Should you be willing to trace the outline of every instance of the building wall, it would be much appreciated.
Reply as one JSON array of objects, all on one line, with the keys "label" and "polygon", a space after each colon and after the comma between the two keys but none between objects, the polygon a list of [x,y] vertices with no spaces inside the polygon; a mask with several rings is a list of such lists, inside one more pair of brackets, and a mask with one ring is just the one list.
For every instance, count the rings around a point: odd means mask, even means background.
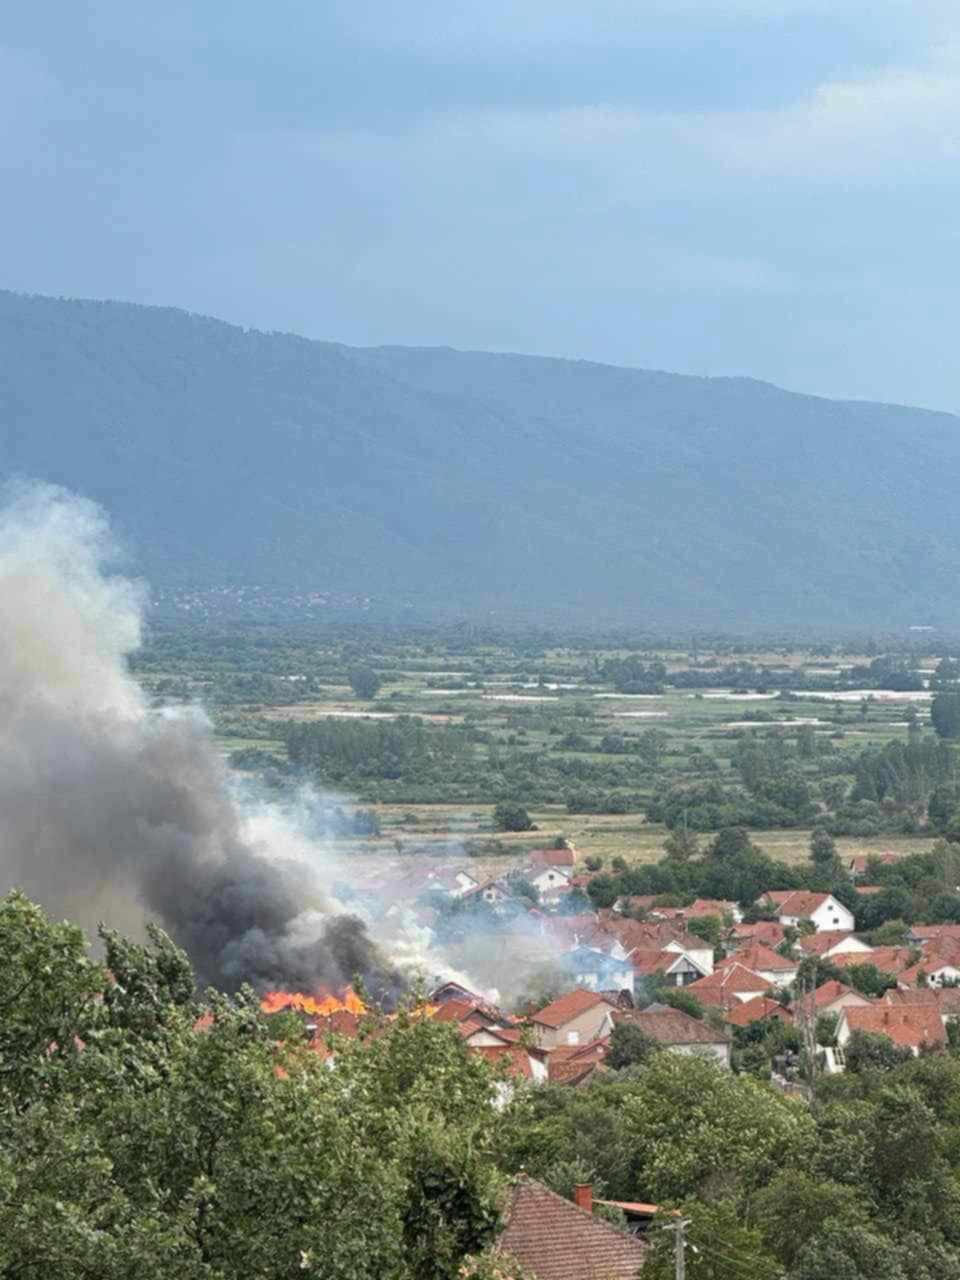
[{"label": "building wall", "polygon": [[611,1008],[605,1002],[585,1011],[559,1028],[554,1029],[534,1024],[538,1046],[548,1049],[571,1044],[586,1044],[602,1035],[608,1034],[612,1027]]}]

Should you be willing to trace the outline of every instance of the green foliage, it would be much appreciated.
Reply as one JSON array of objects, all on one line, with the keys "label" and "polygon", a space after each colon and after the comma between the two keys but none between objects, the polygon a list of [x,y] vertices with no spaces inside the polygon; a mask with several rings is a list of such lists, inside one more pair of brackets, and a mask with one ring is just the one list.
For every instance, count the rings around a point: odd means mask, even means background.
[{"label": "green foliage", "polygon": [[609,1046],[605,1059],[606,1065],[615,1070],[635,1066],[644,1062],[653,1054],[659,1051],[659,1044],[638,1026],[629,1022],[620,1022],[614,1028],[610,1038]]},{"label": "green foliage", "polygon": [[507,801],[502,801],[496,805],[493,814],[493,824],[495,830],[502,831],[521,832],[531,830],[533,826],[529,813],[522,805]]},{"label": "green foliage", "polygon": [[897,1046],[890,1038],[884,1035],[854,1030],[845,1048],[845,1057],[848,1070],[855,1073],[880,1070],[889,1070],[906,1062],[912,1055],[909,1048]]},{"label": "green foliage", "polygon": [[931,722],[938,736],[943,739],[955,739],[960,737],[960,693],[954,692],[942,692],[936,694],[931,703]]}]

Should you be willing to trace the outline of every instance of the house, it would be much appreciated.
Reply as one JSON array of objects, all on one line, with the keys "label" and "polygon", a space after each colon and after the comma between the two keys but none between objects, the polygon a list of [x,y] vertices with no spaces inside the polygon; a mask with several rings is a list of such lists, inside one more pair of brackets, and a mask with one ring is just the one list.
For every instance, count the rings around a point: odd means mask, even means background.
[{"label": "house", "polygon": [[558,898],[570,889],[571,873],[559,866],[540,866],[532,865],[522,869],[520,874],[530,882],[537,890],[542,899]]},{"label": "house", "polygon": [[882,1002],[898,1007],[928,1007],[937,1009],[943,1023],[960,1018],[960,988],[954,987],[936,988],[928,987],[914,988],[905,989],[889,989],[881,998]]},{"label": "house", "polygon": [[915,963],[918,957],[915,949],[904,947],[876,947],[867,952],[845,952],[835,953],[830,959],[830,963],[839,968],[846,969],[866,964],[874,966],[881,972],[896,976]]},{"label": "house", "polygon": [[441,867],[429,874],[426,885],[428,890],[444,893],[449,897],[457,898],[462,896],[469,891],[478,887],[479,881],[466,870],[449,867]]},{"label": "house", "polygon": [[960,925],[956,924],[927,925],[922,924],[916,924],[909,927],[907,938],[910,943],[923,944],[944,939],[954,939],[960,941]]},{"label": "house", "polygon": [[544,1084],[548,1081],[547,1052],[512,1040],[503,1040],[499,1043],[489,1044],[471,1044],[468,1040],[468,1049],[471,1054],[484,1060],[500,1074],[500,1078],[496,1081],[494,1106],[499,1110],[509,1104],[515,1092],[517,1083]]},{"label": "house", "polygon": [[688,919],[701,918],[715,916],[723,920],[729,918],[736,924],[743,920],[743,912],[736,901],[704,899],[698,898],[688,907],[683,909],[684,918]]},{"label": "house", "polygon": [[905,855],[889,851],[865,855],[858,855],[852,858],[848,864],[850,873],[855,878],[868,873],[870,863],[886,866],[894,865]]},{"label": "house", "polygon": [[613,1027],[613,1005],[607,997],[597,992],[579,988],[560,997],[531,1016],[530,1020],[538,1047],[551,1049],[561,1045],[580,1045],[608,1035]]},{"label": "house", "polygon": [[549,1082],[576,1087],[589,1083],[605,1072],[604,1060],[609,1046],[608,1037],[580,1046],[559,1046],[551,1050],[548,1055]]},{"label": "house", "polygon": [[[873,1004],[868,998],[840,981],[832,979],[818,986],[813,993],[814,1014],[837,1014],[846,1007],[866,1007]],[[791,1007],[795,1012],[799,1002],[795,1001]],[[804,997],[803,1003],[806,1008],[809,997]]]},{"label": "house", "polygon": [[709,972],[699,966],[690,955],[666,949],[658,951],[646,951],[638,949],[631,952],[630,959],[634,972],[635,991],[637,981],[646,978],[663,977],[669,985],[680,987],[689,985],[704,977],[709,976]]},{"label": "house", "polygon": [[770,986],[767,981],[738,963],[722,966],[714,973],[691,984],[687,990],[703,1004],[727,1010],[758,995],[766,994]]},{"label": "house", "polygon": [[539,848],[530,850],[527,855],[527,860],[531,866],[544,867],[556,867],[572,869],[575,864],[575,851],[567,846],[559,848]]},{"label": "house", "polygon": [[601,918],[601,926],[610,939],[608,946],[611,954],[625,958],[637,950],[646,952],[668,950],[688,956],[703,974],[713,973],[713,947],[703,939],[686,931],[682,925],[664,921],[638,921],[630,919],[620,919],[610,915]]},{"label": "house", "polygon": [[915,963],[904,969],[897,975],[899,986],[911,986],[925,985],[934,987],[955,986],[960,982],[960,942],[950,938],[941,938],[925,944],[922,949],[922,955]]},{"label": "house", "polygon": [[839,954],[855,952],[863,954],[871,952],[872,948],[853,933],[843,930],[824,930],[800,939],[799,946],[805,954],[826,958]]},{"label": "house", "polygon": [[854,918],[851,912],[831,894],[800,890],[767,891],[757,901],[758,906],[769,909],[781,924],[797,926],[801,920],[810,919],[817,931],[828,930],[853,931]]},{"label": "house", "polygon": [[540,1183],[526,1177],[519,1177],[510,1190],[504,1226],[497,1243],[498,1250],[514,1259],[533,1280],[635,1280],[644,1262],[647,1246],[636,1236],[594,1215],[591,1186],[575,1188],[576,1203],[564,1199]]},{"label": "house", "polygon": [[759,995],[728,1010],[724,1015],[724,1021],[735,1027],[743,1028],[759,1021],[769,1022],[775,1020],[793,1023],[793,1013],[775,1000],[763,995]]},{"label": "house", "polygon": [[928,1006],[895,1006],[880,1002],[867,1007],[846,1007],[841,1012],[837,1032],[837,1044],[841,1053],[836,1055],[839,1064],[843,1066],[843,1051],[855,1031],[885,1035],[895,1044],[910,1048],[915,1055],[924,1050],[943,1049],[946,1045],[945,1028],[938,1011]]},{"label": "house", "polygon": [[614,1015],[614,1021],[619,1024],[624,1023],[636,1026],[663,1048],[673,1052],[688,1055],[695,1054],[715,1059],[726,1067],[730,1066],[730,1037],[724,1033],[715,1029],[704,1020],[693,1017],[681,1010],[662,1005],[654,1005],[643,1010],[617,1011]]},{"label": "house", "polygon": [[763,920],[751,924],[745,923],[740,923],[733,926],[731,933],[735,946],[756,943],[760,943],[774,950],[784,942],[786,935],[785,927],[777,921],[767,921]]},{"label": "house", "polygon": [[796,978],[798,967],[797,962],[781,955],[760,943],[755,943],[737,950],[723,961],[720,968],[736,963],[765,979],[769,986],[783,987],[789,985]]},{"label": "house", "polygon": [[576,986],[594,991],[610,991],[634,993],[635,970],[630,960],[619,960],[596,949],[584,946],[578,946],[561,957],[561,965]]}]

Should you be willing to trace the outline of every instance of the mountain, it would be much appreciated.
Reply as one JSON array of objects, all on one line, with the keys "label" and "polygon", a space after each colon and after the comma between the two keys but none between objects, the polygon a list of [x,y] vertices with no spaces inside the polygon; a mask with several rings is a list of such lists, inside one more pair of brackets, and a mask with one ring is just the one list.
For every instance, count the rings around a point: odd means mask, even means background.
[{"label": "mountain", "polygon": [[960,624],[960,484],[960,418],[891,405],[826,400],[743,378],[700,378],[561,359],[400,347],[363,349],[240,328],[173,309],[0,294],[0,474],[33,476],[66,485],[104,503],[144,574],[159,584],[263,584],[354,593],[448,608],[536,617],[541,612],[656,622],[879,625]]}]

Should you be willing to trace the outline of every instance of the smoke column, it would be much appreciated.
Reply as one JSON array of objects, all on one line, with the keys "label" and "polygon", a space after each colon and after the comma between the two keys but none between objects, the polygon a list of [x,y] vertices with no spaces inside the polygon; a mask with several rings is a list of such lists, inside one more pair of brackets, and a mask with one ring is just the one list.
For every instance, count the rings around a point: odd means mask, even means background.
[{"label": "smoke column", "polygon": [[231,990],[248,981],[259,989],[282,988],[310,991],[345,984],[359,971],[374,996],[390,1000],[403,983],[354,917],[338,914],[323,889],[316,852],[277,825],[247,823],[231,798],[226,774],[203,716],[193,712],[154,712],[127,668],[127,657],[139,646],[144,594],[138,585],[105,571],[116,553],[106,521],[98,507],[56,488],[32,486],[16,491],[0,514],[0,893],[17,884],[52,911],[69,914],[89,928],[99,916],[125,929],[145,915],[158,918],[191,957],[200,982]]}]

